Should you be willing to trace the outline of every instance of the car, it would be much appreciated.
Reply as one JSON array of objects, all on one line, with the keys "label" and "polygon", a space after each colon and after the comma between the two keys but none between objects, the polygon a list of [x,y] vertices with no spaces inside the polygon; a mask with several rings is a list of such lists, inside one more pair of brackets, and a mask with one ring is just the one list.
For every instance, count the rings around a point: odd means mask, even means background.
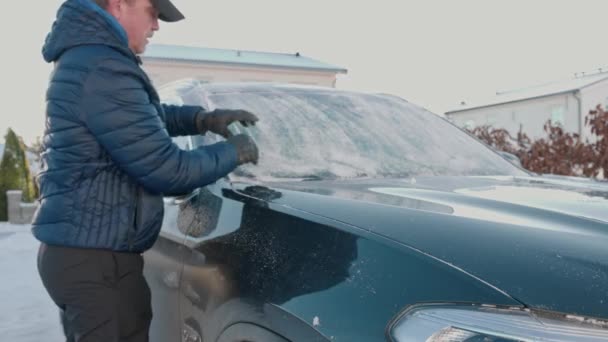
[{"label": "car", "polygon": [[[144,272],[152,292],[154,316],[150,333],[152,341],[256,342],[267,341],[608,341],[608,183],[564,177],[542,177],[522,169],[439,115],[393,95],[365,93],[305,85],[262,83],[202,83],[188,78],[164,86],[158,91],[167,103],[201,105],[210,110],[217,108],[245,109],[259,115],[257,126],[230,125],[231,132],[249,134],[260,148],[259,164],[241,166],[223,179],[187,194],[165,198],[165,215],[158,241],[146,254]],[[211,134],[175,138],[175,143],[187,150],[223,141],[221,136]]]},{"label": "car", "polygon": [[520,167],[522,167],[522,165],[521,161],[518,156],[514,154],[509,152],[497,150],[499,151],[496,151],[506,159],[510,161],[516,165]]}]

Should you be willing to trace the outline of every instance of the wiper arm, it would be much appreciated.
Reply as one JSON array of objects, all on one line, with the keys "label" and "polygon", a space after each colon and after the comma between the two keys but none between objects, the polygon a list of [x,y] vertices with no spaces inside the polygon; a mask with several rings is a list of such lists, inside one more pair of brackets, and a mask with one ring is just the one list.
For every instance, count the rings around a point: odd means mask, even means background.
[{"label": "wiper arm", "polygon": [[237,169],[233,170],[231,174],[234,176],[238,177],[254,179],[258,178],[253,174],[240,168],[235,168]]},{"label": "wiper arm", "polygon": [[301,181],[316,181],[336,179],[338,177],[330,171],[322,171],[318,172],[306,174],[300,173],[302,174],[294,173],[276,173],[272,174],[273,177],[291,179],[301,179]]},{"label": "wiper arm", "polygon": [[325,179],[327,178],[320,177],[322,176],[311,174],[313,175],[306,175],[301,177],[302,179],[302,181],[320,181]]}]

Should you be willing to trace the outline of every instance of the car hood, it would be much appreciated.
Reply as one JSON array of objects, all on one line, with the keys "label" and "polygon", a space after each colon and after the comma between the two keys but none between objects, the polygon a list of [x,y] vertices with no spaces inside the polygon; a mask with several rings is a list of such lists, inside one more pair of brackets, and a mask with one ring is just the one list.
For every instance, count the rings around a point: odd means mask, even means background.
[{"label": "car hood", "polygon": [[500,289],[530,307],[596,317],[608,318],[608,184],[567,177],[510,177],[428,177],[400,180],[321,181],[274,183],[271,202],[346,223],[407,245],[433,257],[438,258]]}]

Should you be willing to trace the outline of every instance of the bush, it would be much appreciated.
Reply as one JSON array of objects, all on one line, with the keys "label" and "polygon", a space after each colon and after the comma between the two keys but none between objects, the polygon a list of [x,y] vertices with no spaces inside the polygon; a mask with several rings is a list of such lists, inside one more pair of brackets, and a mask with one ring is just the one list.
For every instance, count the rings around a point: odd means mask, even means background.
[{"label": "bush", "polygon": [[585,125],[590,127],[596,139],[593,143],[587,141],[583,142],[578,134],[564,132],[560,126],[552,125],[550,121],[545,122],[544,129],[548,137],[533,141],[520,130],[516,137],[512,137],[506,130],[493,128],[489,126],[481,126],[469,131],[475,136],[493,148],[516,155],[524,168],[537,173],[576,176],[583,176],[596,178],[608,176],[608,113],[598,105],[586,118]]},{"label": "bush", "polygon": [[589,116],[585,120],[585,124],[591,127],[591,131],[597,138],[596,142],[591,145],[596,154],[594,160],[598,168],[602,170],[604,177],[608,177],[608,112],[603,110],[599,104],[595,110],[590,112]]},{"label": "bush", "polygon": [[22,190],[24,201],[29,202],[33,201],[36,195],[32,178],[29,171],[29,164],[26,157],[25,150],[25,146],[20,138],[9,128],[5,137],[5,146],[4,151],[0,165],[0,221],[5,221],[8,219],[7,208],[7,202],[6,191],[11,190]]}]

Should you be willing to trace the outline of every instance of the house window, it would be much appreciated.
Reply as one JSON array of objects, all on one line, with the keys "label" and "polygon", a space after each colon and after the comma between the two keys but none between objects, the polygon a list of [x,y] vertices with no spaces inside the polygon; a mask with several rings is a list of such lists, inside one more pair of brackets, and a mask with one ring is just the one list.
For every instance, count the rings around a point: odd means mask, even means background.
[{"label": "house window", "polygon": [[486,124],[490,126],[496,126],[498,120],[497,119],[496,114],[488,114],[486,117]]},{"label": "house window", "polygon": [[565,122],[565,110],[564,106],[553,106],[551,110],[551,124],[557,126],[564,126]]}]

